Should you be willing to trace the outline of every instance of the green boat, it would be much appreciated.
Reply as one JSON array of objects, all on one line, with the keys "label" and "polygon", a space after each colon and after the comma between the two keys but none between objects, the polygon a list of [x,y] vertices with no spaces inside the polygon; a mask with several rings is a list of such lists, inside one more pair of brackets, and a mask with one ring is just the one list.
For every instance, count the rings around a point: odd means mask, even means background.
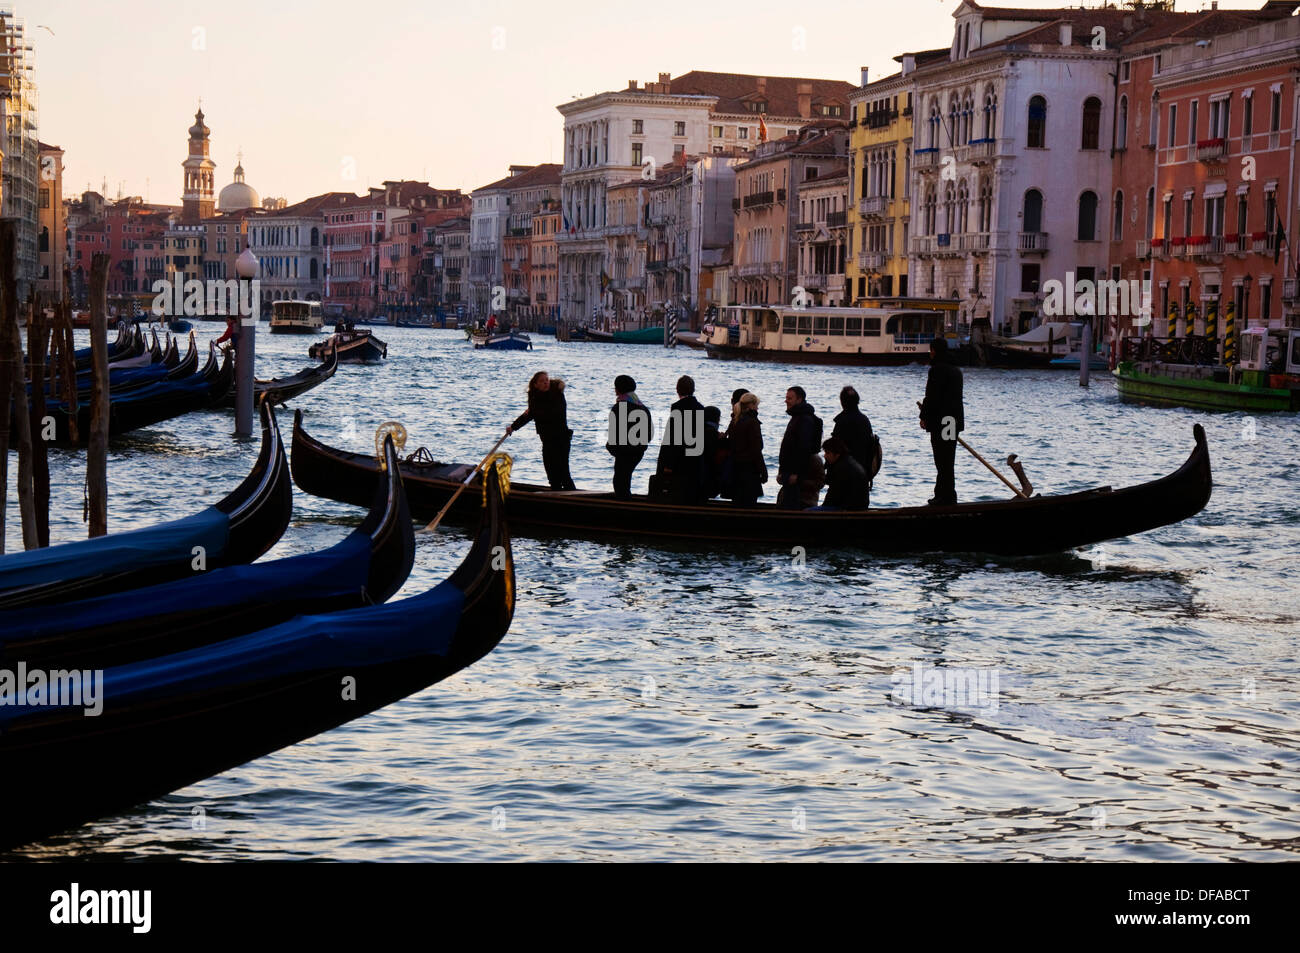
[{"label": "green boat", "polygon": [[657,326],[625,331],[613,331],[613,342],[618,343],[651,344],[664,344],[665,330],[663,326]]},{"label": "green boat", "polygon": [[[1182,406],[1196,409],[1253,413],[1300,411],[1300,330],[1252,329],[1241,335],[1242,354],[1240,363],[1230,367],[1214,363],[1186,363],[1168,360],[1169,354],[1153,354],[1153,343],[1139,340],[1128,350],[1140,353],[1139,359],[1122,361],[1114,372],[1119,397],[1123,401],[1163,407]],[[1155,341],[1154,349],[1163,346]]]}]

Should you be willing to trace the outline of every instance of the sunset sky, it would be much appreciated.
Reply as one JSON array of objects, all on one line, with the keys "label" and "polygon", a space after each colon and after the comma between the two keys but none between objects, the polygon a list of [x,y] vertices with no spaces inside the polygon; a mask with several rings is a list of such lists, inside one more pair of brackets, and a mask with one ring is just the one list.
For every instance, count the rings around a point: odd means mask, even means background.
[{"label": "sunset sky", "polygon": [[[694,69],[835,78],[857,83],[861,65],[876,79],[898,69],[892,58],[903,51],[949,46],[956,0],[827,0],[816,5],[730,0],[678,5],[580,0],[542,3],[496,0],[457,3],[392,0],[345,4],[331,0],[117,1],[105,4],[86,0],[16,0],[12,11],[26,22],[40,98],[40,139],[65,148],[65,195],[107,184],[109,195],[136,194],[155,202],[179,203],[186,134],[200,96],[211,132],[218,188],[230,182],[241,146],[248,181],[263,196],[284,196],[291,202],[328,190],[360,191],[385,179],[411,178],[468,191],[503,176],[509,164],[561,161],[562,118],[554,107],[573,98]],[[1043,0],[1015,0],[1017,6],[1058,6]],[[351,158],[356,178],[345,177]]]}]

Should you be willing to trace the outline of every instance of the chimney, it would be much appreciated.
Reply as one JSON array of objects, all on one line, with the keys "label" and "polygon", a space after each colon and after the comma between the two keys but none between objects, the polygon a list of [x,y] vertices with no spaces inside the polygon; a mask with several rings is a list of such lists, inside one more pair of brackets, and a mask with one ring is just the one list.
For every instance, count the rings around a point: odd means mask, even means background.
[{"label": "chimney", "polygon": [[660,86],[660,91],[666,94],[671,92],[671,73],[660,72],[658,81]]},{"label": "chimney", "polygon": [[628,80],[628,85],[627,89],[630,91],[634,91],[638,89],[638,82],[634,79]]},{"label": "chimney", "polygon": [[915,55],[911,54],[904,54],[902,61],[902,75],[906,76],[912,73],[916,69]]},{"label": "chimney", "polygon": [[766,88],[766,77],[758,77],[757,82],[757,88],[760,93],[765,94]]},{"label": "chimney", "polygon": [[1067,22],[1059,25],[1060,45],[1068,47],[1072,45],[1072,24]]},{"label": "chimney", "polygon": [[861,80],[860,85],[864,87],[868,84],[869,81],[868,76],[869,68],[864,66],[865,67],[860,67],[860,74]]},{"label": "chimney", "polygon": [[803,82],[798,85],[798,111],[800,117],[806,119],[811,118],[811,104],[812,84],[808,82]]}]

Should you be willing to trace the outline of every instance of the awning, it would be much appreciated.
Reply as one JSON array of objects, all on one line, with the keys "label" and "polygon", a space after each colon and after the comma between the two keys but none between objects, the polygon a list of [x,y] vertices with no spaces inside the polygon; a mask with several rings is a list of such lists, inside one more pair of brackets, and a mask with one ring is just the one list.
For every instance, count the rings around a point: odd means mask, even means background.
[{"label": "awning", "polygon": [[1204,190],[1204,197],[1209,198],[1222,196],[1226,194],[1227,186],[1225,182],[1219,182],[1217,183],[1206,183]]}]

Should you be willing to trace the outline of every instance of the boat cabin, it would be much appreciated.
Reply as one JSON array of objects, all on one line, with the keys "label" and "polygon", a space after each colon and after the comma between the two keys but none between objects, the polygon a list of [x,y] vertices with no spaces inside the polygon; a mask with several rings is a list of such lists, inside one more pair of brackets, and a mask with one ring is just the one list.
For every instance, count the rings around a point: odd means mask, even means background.
[{"label": "boat cabin", "polygon": [[1240,339],[1240,366],[1242,370],[1262,371],[1271,374],[1300,375],[1300,330],[1290,329],[1251,328],[1242,332]]},{"label": "boat cabin", "polygon": [[305,300],[281,300],[272,302],[271,324],[272,328],[316,331],[323,327],[323,314],[321,302]]},{"label": "boat cabin", "polygon": [[898,310],[880,308],[794,307],[758,305],[736,306],[722,308],[719,320],[706,343],[769,350],[849,352],[854,353],[926,353],[931,339],[944,335],[945,313],[932,309]]}]

